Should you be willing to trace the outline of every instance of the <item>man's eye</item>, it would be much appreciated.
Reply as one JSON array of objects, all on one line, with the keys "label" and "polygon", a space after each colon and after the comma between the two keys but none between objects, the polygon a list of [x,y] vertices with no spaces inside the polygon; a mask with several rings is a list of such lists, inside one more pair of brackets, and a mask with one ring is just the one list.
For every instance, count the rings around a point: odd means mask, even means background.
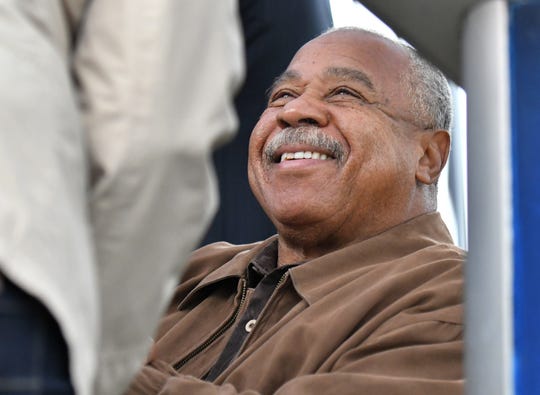
[{"label": "man's eye", "polygon": [[287,98],[291,96],[292,95],[288,92],[278,92],[274,97],[274,99]]},{"label": "man's eye", "polygon": [[367,99],[360,93],[352,89],[344,87],[340,87],[335,89],[331,92],[330,97],[349,97],[353,98],[358,99],[364,102],[367,102]]},{"label": "man's eye", "polygon": [[342,88],[340,88],[335,91],[335,94],[340,95],[353,95],[353,91],[352,93],[349,89]]},{"label": "man's eye", "polygon": [[269,104],[278,105],[286,103],[288,101],[294,97],[293,93],[289,91],[279,91],[275,93],[273,93],[270,97]]}]

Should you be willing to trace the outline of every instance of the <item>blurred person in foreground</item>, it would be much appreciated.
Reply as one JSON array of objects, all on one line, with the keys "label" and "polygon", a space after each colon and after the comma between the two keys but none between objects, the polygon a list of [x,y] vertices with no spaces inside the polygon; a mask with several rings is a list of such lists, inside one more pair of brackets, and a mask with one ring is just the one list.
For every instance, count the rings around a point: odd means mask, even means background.
[{"label": "blurred person in foreground", "polygon": [[199,241],[217,205],[216,181],[210,163],[211,149],[231,136],[236,126],[232,100],[243,74],[242,43],[236,0],[199,0],[191,2],[169,0],[7,0],[0,3],[0,190],[0,394],[120,394],[144,361],[156,324],[172,293],[185,258]]},{"label": "blurred person in foreground", "polygon": [[161,323],[148,362],[131,384],[129,394],[291,394],[419,394],[455,395],[463,393],[463,346],[462,269],[465,253],[455,246],[437,210],[437,181],[447,159],[450,145],[451,102],[448,84],[444,76],[407,46],[357,28],[332,30],[305,44],[270,89],[268,105],[252,133],[249,150],[249,180],[253,192],[276,227],[278,234],[264,241],[246,245],[233,245],[221,242],[205,246],[194,253],[168,311]]}]

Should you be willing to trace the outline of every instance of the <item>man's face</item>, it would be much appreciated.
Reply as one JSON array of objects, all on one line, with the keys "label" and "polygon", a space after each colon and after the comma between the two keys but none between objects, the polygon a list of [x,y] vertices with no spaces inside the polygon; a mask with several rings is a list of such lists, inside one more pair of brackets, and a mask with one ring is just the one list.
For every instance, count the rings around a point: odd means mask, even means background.
[{"label": "man's face", "polygon": [[373,36],[357,32],[335,32],[312,41],[299,50],[286,71],[276,82],[270,92],[269,103],[252,133],[249,151],[249,181],[256,197],[276,226],[279,234],[310,229],[310,236],[338,247],[359,239],[368,237],[408,219],[417,205],[415,172],[417,163],[423,152],[419,140],[422,133],[412,122],[408,111],[409,101],[400,81],[408,66],[408,59],[402,49]]}]

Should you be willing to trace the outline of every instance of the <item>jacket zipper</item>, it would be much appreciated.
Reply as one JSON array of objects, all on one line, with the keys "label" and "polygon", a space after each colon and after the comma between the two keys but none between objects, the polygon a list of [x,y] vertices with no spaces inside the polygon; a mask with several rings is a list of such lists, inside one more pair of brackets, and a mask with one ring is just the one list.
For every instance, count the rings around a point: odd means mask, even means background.
[{"label": "jacket zipper", "polygon": [[288,271],[285,271],[276,285],[274,289],[273,293],[275,293],[277,289],[281,286],[287,277],[288,273]]},{"label": "jacket zipper", "polygon": [[240,311],[242,307],[245,302],[247,293],[247,281],[244,279],[242,279],[241,299],[234,312],[232,316],[213,334],[203,343],[193,350],[186,356],[179,361],[174,364],[173,369],[178,370],[188,362],[207,348],[225,332],[232,326],[238,317]]},{"label": "jacket zipper", "polygon": [[[263,309],[259,314],[257,318],[257,322],[263,315],[264,314],[277,291],[285,281],[287,279],[288,275],[288,270],[283,273],[278,282],[274,288],[271,295]],[[244,350],[249,340],[252,336],[255,329],[256,323],[251,332],[245,340],[238,353],[239,355]]]}]

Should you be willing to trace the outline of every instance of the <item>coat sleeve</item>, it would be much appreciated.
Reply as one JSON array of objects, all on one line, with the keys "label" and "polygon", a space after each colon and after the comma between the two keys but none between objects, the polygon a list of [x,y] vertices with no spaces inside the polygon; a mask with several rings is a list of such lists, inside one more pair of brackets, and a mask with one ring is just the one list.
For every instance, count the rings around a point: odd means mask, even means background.
[{"label": "coat sleeve", "polygon": [[79,85],[81,105],[92,165],[89,211],[94,241],[101,301],[101,337],[97,393],[119,393],[125,387],[144,359],[152,333],[178,279],[182,263],[202,235],[217,206],[215,179],[210,160],[212,148],[232,136],[236,123],[232,100],[243,73],[242,43],[235,0],[205,0],[189,1],[167,0],[89,0],[79,29],[73,69]]},{"label": "coat sleeve", "polygon": [[[436,321],[425,321],[377,336],[373,340],[347,351],[333,364],[333,368],[328,372],[299,376],[288,381],[274,390],[271,394],[278,395],[320,394],[325,395],[337,394],[418,395],[463,395],[462,351],[463,347],[461,325]],[[132,383],[129,394],[188,394],[195,393],[199,395],[259,395],[260,393],[249,389],[237,391],[232,383],[218,385],[175,373],[171,367],[163,362],[155,361],[146,366]]]}]

